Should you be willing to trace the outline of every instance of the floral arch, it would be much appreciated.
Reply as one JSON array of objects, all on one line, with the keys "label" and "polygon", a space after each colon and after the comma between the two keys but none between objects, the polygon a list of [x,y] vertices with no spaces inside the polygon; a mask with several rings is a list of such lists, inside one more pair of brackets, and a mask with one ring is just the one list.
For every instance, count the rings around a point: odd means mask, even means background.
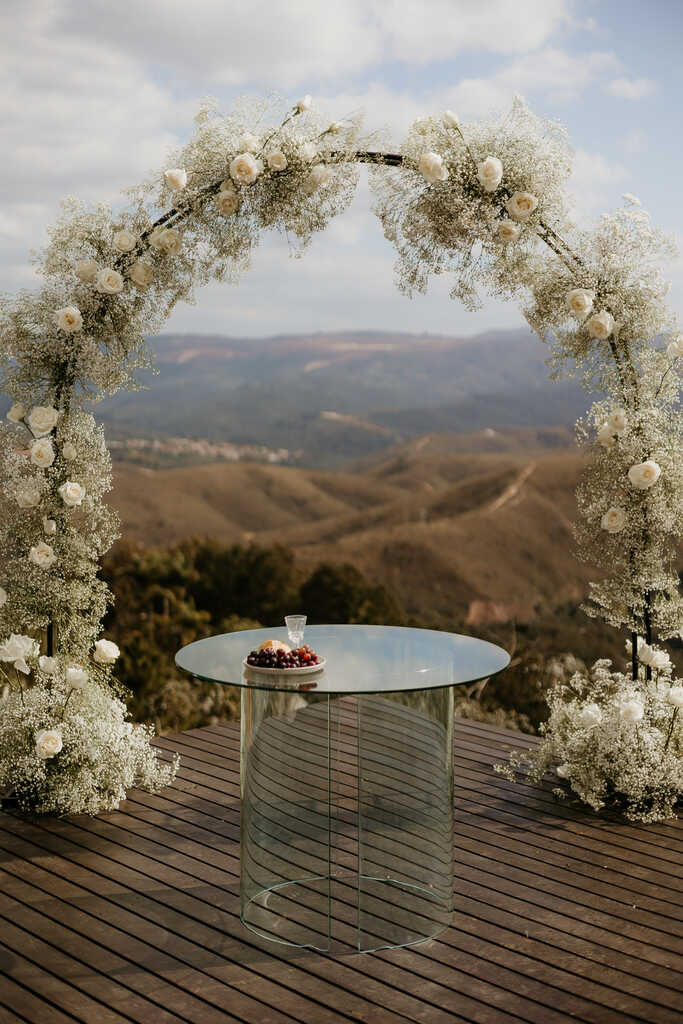
[{"label": "floral arch", "polygon": [[[622,725],[643,720],[667,741],[653,756],[666,765],[666,794],[651,814],[667,814],[681,792],[679,705],[683,705],[683,688],[672,680],[669,656],[652,642],[679,635],[683,621],[675,559],[680,534],[683,490],[679,393],[683,337],[665,303],[666,286],[657,263],[672,252],[671,243],[652,226],[636,198],[588,232],[573,223],[565,189],[572,159],[564,130],[533,115],[519,99],[503,119],[463,124],[452,112],[415,122],[399,152],[387,153],[352,120],[329,123],[304,98],[269,124],[273,103],[245,102],[226,118],[206,103],[197,115],[194,136],[157,176],[127,192],[128,208],[117,213],[69,199],[37,260],[43,279],[42,289],[8,298],[1,307],[0,386],[14,401],[0,432],[0,662],[6,682],[0,722],[0,792],[13,793],[23,806],[47,812],[95,811],[116,805],[134,781],[153,788],[169,782],[174,768],[157,765],[146,728],[129,724],[112,675],[119,649],[99,634],[109,595],[98,574],[99,559],[117,537],[117,518],[102,500],[111,483],[111,466],[102,431],[87,408],[94,401],[135,384],[135,370],[150,364],[143,335],[156,333],[178,300],[191,300],[195,286],[213,280],[238,280],[263,229],[278,228],[303,247],[353,196],[359,162],[370,163],[376,213],[396,250],[398,287],[407,293],[425,290],[431,274],[449,274],[453,296],[475,309],[480,292],[519,299],[529,324],[550,347],[552,374],[580,374],[587,387],[603,396],[578,425],[578,436],[591,455],[578,494],[581,519],[577,532],[580,557],[603,569],[603,578],[592,586],[585,610],[630,635],[630,672],[615,673],[603,662],[553,709],[541,767],[565,754],[575,734],[566,724],[568,706],[587,719],[582,732],[590,734],[587,706],[606,714],[589,695],[613,693],[613,713]],[[599,807],[605,802],[578,758],[565,773],[580,796]]]}]

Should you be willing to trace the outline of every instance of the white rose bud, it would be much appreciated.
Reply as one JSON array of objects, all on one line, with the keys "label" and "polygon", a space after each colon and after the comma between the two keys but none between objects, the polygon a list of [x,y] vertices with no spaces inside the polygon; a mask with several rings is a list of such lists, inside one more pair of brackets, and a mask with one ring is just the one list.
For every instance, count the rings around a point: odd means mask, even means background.
[{"label": "white rose bud", "polygon": [[29,556],[29,560],[38,567],[45,569],[49,568],[56,560],[56,556],[52,547],[42,541],[30,549]]},{"label": "white rose bud", "polygon": [[44,730],[37,731],[35,739],[35,748],[37,756],[43,759],[47,759],[55,756],[61,751],[63,746],[61,733],[55,729]]},{"label": "white rose bud", "polygon": [[126,253],[132,251],[136,247],[137,239],[133,233],[124,229],[115,233],[113,237],[113,242],[116,249],[122,253]]},{"label": "white rose bud", "polygon": [[442,119],[443,123],[446,127],[453,128],[458,128],[458,118],[456,113],[451,110],[446,110],[443,114]]},{"label": "white rose bud", "polygon": [[447,168],[443,164],[443,158],[439,154],[432,152],[425,152],[419,157],[418,168],[424,179],[429,183],[433,183],[445,181],[449,175]]},{"label": "white rose bud", "polygon": [[477,165],[477,173],[478,179],[484,190],[490,193],[495,191],[500,184],[503,174],[503,166],[499,158],[489,156]]},{"label": "white rose bud", "polygon": [[41,497],[41,488],[36,480],[28,480],[17,488],[15,496],[18,506],[23,509],[28,509],[36,507],[40,503]]},{"label": "white rose bud", "polygon": [[591,312],[595,298],[595,293],[591,290],[580,288],[570,290],[567,294],[567,305],[572,314],[580,319],[584,319]]},{"label": "white rose bud", "polygon": [[165,171],[165,175],[166,182],[171,189],[178,190],[185,188],[187,184],[187,171],[183,168],[174,168]]},{"label": "white rose bud", "polygon": [[613,316],[607,311],[604,310],[595,314],[587,321],[586,325],[589,335],[598,340],[607,340],[613,332],[615,324]]},{"label": "white rose bud", "polygon": [[62,457],[67,461],[72,461],[76,459],[77,455],[77,450],[75,446],[71,442],[67,442],[62,446],[61,453]]},{"label": "white rose bud", "polygon": [[619,707],[619,713],[621,720],[627,723],[633,724],[643,719],[644,712],[644,705],[639,699],[631,699],[621,703]]},{"label": "white rose bud", "polygon": [[254,158],[251,153],[246,152],[238,155],[232,160],[229,166],[230,177],[238,184],[245,185],[251,184],[256,181],[263,169],[263,165],[261,161]]},{"label": "white rose bud", "polygon": [[267,164],[270,169],[274,171],[283,171],[287,166],[287,161],[285,155],[280,151],[274,151],[267,155]]},{"label": "white rose bud", "polygon": [[622,436],[625,434],[628,424],[628,419],[625,410],[621,409],[618,409],[609,414],[607,422],[613,430],[615,434]]},{"label": "white rose bud", "polygon": [[328,133],[334,135],[340,134],[344,129],[344,123],[340,121],[335,121],[330,123],[327,130]]},{"label": "white rose bud", "polygon": [[118,294],[123,290],[124,282],[120,273],[113,269],[109,268],[102,268],[98,273],[95,282],[96,289],[102,293],[107,294]]},{"label": "white rose bud", "polygon": [[601,525],[602,529],[612,534],[620,533],[627,524],[627,513],[622,507],[611,506],[603,516],[601,520]]},{"label": "white rose bud", "polygon": [[525,192],[515,192],[508,200],[506,204],[506,208],[509,214],[513,219],[524,222],[528,219],[538,206],[538,199],[533,194]]},{"label": "white rose bud", "polygon": [[216,208],[218,213],[222,216],[232,216],[238,212],[240,204],[239,198],[234,189],[229,190],[221,190],[216,197]]},{"label": "white rose bud", "polygon": [[43,525],[43,529],[46,535],[51,536],[55,535],[57,531],[57,525],[55,520],[47,517],[43,517],[42,523]]},{"label": "white rose bud", "polygon": [[317,164],[312,168],[303,185],[303,190],[307,195],[311,195],[320,187],[328,183],[331,178],[331,172],[324,164]]},{"label": "white rose bud", "polygon": [[10,422],[19,423],[24,419],[25,413],[25,408],[23,404],[19,403],[14,403],[5,416]]},{"label": "white rose bud", "polygon": [[602,712],[599,706],[593,702],[584,706],[581,710],[578,716],[578,721],[581,727],[586,728],[591,728],[600,724],[602,720]]},{"label": "white rose bud", "polygon": [[103,664],[113,664],[120,655],[120,649],[114,642],[104,639],[102,639],[96,642],[93,655],[93,659],[97,662]]},{"label": "white rose bud", "polygon": [[182,244],[181,236],[177,230],[170,228],[166,228],[160,233],[159,240],[160,249],[167,255],[176,255],[180,252]]},{"label": "white rose bud", "polygon": [[90,258],[89,259],[78,261],[75,266],[75,273],[78,279],[85,283],[92,283],[97,275],[98,269],[98,264],[94,259]]},{"label": "white rose bud", "polygon": [[298,155],[301,161],[305,163],[311,163],[318,158],[318,150],[314,143],[309,141],[301,145],[298,149]]},{"label": "white rose bud", "polygon": [[634,487],[641,490],[647,489],[653,486],[658,480],[661,474],[661,467],[653,460],[648,460],[640,464],[634,465],[629,469],[628,474],[629,480]]},{"label": "white rose bud", "polygon": [[238,144],[241,151],[251,153],[257,153],[261,147],[260,139],[255,135],[251,133],[246,133],[240,139]]},{"label": "white rose bud", "polygon": [[603,447],[610,448],[614,446],[615,442],[615,435],[613,430],[606,420],[599,428],[597,432],[597,440]]},{"label": "white rose bud", "polygon": [[672,361],[683,356],[683,334],[677,336],[677,338],[667,346],[667,354],[670,360]]},{"label": "white rose bud", "polygon": [[561,778],[568,778],[570,774],[570,767],[568,763],[564,763],[556,766],[556,774]]},{"label": "white rose bud", "polygon": [[65,674],[66,683],[73,689],[82,689],[85,684],[88,680],[88,672],[81,666],[76,665],[67,667]]},{"label": "white rose bud", "polygon": [[652,669],[658,672],[663,672],[667,673],[671,671],[672,667],[671,660],[667,652],[661,650],[651,649],[651,654],[648,663]]},{"label": "white rose bud", "polygon": [[73,333],[81,330],[83,325],[82,315],[78,309],[73,306],[61,308],[55,311],[54,318],[58,328],[68,333]]},{"label": "white rose bud", "polygon": [[39,645],[34,638],[26,635],[16,634],[12,634],[9,639],[0,644],[0,661],[16,663],[19,660],[23,660],[30,658],[37,657],[39,653]]},{"label": "white rose bud", "polygon": [[58,421],[60,414],[58,410],[50,406],[35,406],[30,411],[26,419],[28,425],[35,437],[40,437],[48,435],[54,428]]},{"label": "white rose bud", "polygon": [[5,589],[0,586],[0,607],[4,606],[8,600],[8,595]]},{"label": "white rose bud", "polygon": [[149,287],[153,281],[154,277],[153,268],[148,264],[143,261],[137,261],[127,271],[129,279],[139,288],[143,289]]},{"label": "white rose bud", "polygon": [[678,685],[676,686],[672,686],[667,693],[665,699],[669,704],[675,708],[683,708],[683,685]]},{"label": "white rose bud", "polygon": [[40,671],[49,676],[55,675],[58,671],[59,665],[58,658],[41,655],[38,659],[38,664]]},{"label": "white rose bud", "polygon": [[294,108],[300,113],[310,109],[312,103],[312,99],[311,95],[307,94],[298,100]]},{"label": "white rose bud", "polygon": [[30,460],[34,465],[44,469],[50,467],[53,463],[55,459],[55,451],[49,438],[45,437],[34,440],[30,447]]},{"label": "white rose bud", "polygon": [[513,241],[517,239],[521,232],[521,225],[509,219],[503,219],[498,226],[498,235],[501,240],[505,242]]},{"label": "white rose bud", "polygon": [[640,662],[646,665],[651,665],[652,658],[654,654],[654,648],[646,643],[643,639],[641,643],[641,639],[640,637],[637,649],[637,657]]},{"label": "white rose bud", "polygon": [[79,483],[71,481],[67,481],[58,488],[58,492],[65,504],[70,507],[80,506],[86,494],[85,488]]}]

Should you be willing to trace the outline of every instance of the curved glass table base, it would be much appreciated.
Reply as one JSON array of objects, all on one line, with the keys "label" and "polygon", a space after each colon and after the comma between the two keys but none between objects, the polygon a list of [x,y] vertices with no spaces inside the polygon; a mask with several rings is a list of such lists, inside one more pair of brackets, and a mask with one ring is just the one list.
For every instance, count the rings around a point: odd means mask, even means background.
[{"label": "curved glass table base", "polygon": [[333,949],[367,951],[411,945],[433,938],[450,925],[453,907],[453,686],[485,678],[505,668],[510,658],[502,649],[475,638],[420,629],[347,625],[308,627],[305,640],[328,661],[323,670],[305,676],[263,674],[242,664],[245,655],[267,638],[286,639],[283,630],[256,630],[207,638],[189,645],[175,657],[179,667],[199,678],[241,686],[241,918],[246,927],[267,940],[328,952]]}]

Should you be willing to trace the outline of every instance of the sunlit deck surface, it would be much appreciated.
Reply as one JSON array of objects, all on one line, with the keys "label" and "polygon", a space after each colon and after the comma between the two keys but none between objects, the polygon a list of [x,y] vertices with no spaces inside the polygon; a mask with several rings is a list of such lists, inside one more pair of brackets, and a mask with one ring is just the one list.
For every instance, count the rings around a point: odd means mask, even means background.
[{"label": "sunlit deck surface", "polygon": [[[91,819],[25,821],[8,811],[0,814],[0,1020],[44,1024],[136,1022],[167,1024],[177,1021],[330,1024],[334,1022],[515,1022],[681,1022],[683,1011],[682,937],[683,823],[638,827],[612,822],[557,804],[550,792],[504,781],[491,768],[513,746],[528,746],[530,737],[462,720],[456,725],[455,837],[456,909],[452,927],[437,938],[409,948],[361,954],[342,949],[334,956],[272,944],[243,928],[239,918],[239,724],[234,722],[159,739],[164,753],[180,752],[183,761],[176,784],[156,797],[135,791],[118,812]],[[353,905],[339,901],[337,931],[342,938],[352,927]]]}]

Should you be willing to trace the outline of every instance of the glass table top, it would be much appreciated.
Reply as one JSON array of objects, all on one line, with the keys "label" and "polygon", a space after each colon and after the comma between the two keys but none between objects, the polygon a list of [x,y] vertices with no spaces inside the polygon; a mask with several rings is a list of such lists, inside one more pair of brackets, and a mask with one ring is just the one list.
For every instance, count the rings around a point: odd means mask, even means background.
[{"label": "glass table top", "polygon": [[500,647],[474,637],[437,631],[404,627],[353,625],[322,625],[306,627],[304,640],[326,663],[322,669],[304,674],[286,671],[270,674],[242,664],[247,655],[268,638],[288,642],[285,627],[243,631],[205,638],[187,645],[176,654],[176,664],[182,670],[202,680],[258,689],[344,694],[375,693],[422,690],[475,682],[500,672],[509,665],[509,655]]}]

